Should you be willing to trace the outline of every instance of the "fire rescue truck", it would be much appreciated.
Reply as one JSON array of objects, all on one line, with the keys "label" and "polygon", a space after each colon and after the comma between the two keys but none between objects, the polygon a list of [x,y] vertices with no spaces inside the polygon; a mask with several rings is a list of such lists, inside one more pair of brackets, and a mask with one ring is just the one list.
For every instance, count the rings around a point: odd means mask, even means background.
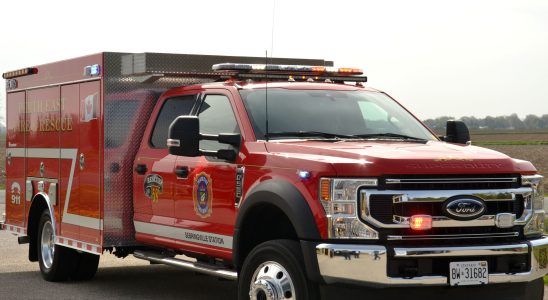
[{"label": "fire rescue truck", "polygon": [[42,276],[48,281],[87,280],[96,274],[100,255],[108,251],[120,257],[130,255],[155,263],[165,264],[237,281],[239,299],[317,299],[320,287],[343,285],[370,288],[442,287],[448,291],[470,291],[462,286],[503,287],[524,286],[521,297],[543,298],[542,278],[547,272],[548,238],[544,236],[543,179],[531,163],[471,145],[467,127],[460,121],[448,121],[446,136],[438,137],[388,94],[365,86],[366,78],[360,68],[333,68],[333,62],[325,60],[146,53],[111,53],[107,52],[3,73],[7,88],[6,209],[4,229],[17,235],[19,244],[28,243],[28,259],[39,263]]}]

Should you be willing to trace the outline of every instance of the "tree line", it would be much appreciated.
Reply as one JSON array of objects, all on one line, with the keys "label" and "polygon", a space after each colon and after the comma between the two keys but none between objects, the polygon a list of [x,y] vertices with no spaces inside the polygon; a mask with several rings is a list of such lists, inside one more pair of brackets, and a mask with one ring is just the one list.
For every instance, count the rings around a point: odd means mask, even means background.
[{"label": "tree line", "polygon": [[520,119],[517,114],[512,114],[508,116],[498,116],[496,117],[488,116],[484,118],[477,118],[473,116],[467,116],[457,119],[453,117],[445,116],[432,119],[427,119],[423,122],[434,131],[445,131],[446,122],[449,120],[459,120],[464,122],[470,130],[525,130],[548,129],[548,113],[541,116],[531,115],[533,114],[527,115],[524,119]]}]

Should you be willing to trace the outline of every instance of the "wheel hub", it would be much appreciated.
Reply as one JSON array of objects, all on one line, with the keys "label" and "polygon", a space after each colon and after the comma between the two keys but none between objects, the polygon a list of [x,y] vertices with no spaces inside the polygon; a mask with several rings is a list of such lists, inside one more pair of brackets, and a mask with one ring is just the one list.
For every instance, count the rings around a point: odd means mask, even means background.
[{"label": "wheel hub", "polygon": [[252,278],[251,282],[249,295],[251,300],[295,300],[295,291],[293,282],[289,274],[285,268],[278,263],[269,261],[271,262],[266,262],[258,266]]},{"label": "wheel hub", "polygon": [[41,239],[41,253],[42,261],[45,267],[49,269],[52,266],[53,262],[55,246],[54,241],[54,236],[53,227],[51,221],[46,221],[43,226],[42,230]]}]

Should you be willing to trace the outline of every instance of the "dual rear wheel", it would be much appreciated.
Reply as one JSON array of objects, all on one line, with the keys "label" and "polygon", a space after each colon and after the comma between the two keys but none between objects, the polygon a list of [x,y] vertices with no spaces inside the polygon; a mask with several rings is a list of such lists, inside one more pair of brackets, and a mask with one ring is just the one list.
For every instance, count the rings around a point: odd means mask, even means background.
[{"label": "dual rear wheel", "polygon": [[40,218],[37,237],[37,241],[39,264],[42,276],[48,281],[57,281],[76,280],[74,281],[88,280],[93,278],[97,270],[99,262],[99,256],[93,254],[82,252],[69,248],[55,244],[55,234],[51,216],[48,210],[44,210]]}]

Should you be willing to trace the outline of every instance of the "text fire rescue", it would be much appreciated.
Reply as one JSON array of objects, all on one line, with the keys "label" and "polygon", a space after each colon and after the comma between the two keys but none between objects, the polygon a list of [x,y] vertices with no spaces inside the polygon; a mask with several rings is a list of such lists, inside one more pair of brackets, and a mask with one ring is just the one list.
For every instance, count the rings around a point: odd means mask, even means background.
[{"label": "text fire rescue", "polygon": [[29,101],[27,104],[26,114],[24,104],[19,106],[20,117],[17,132],[31,132],[31,122],[29,118],[29,115],[37,113],[41,115],[38,118],[38,126],[37,131],[40,132],[67,131],[73,131],[73,121],[70,115],[59,116],[59,110],[63,110],[64,104],[64,99],[60,99],[60,101],[56,100],[48,101]]}]

